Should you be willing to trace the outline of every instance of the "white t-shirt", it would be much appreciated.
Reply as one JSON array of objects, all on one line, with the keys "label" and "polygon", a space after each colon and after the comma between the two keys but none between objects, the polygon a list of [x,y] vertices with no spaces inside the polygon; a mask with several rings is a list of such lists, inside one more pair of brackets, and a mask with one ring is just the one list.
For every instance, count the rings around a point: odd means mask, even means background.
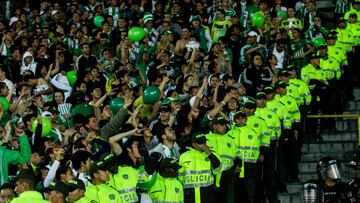
[{"label": "white t-shirt", "polygon": [[273,53],[277,58],[278,62],[276,66],[277,69],[283,69],[284,55],[284,51],[283,51],[279,53],[275,47]]}]

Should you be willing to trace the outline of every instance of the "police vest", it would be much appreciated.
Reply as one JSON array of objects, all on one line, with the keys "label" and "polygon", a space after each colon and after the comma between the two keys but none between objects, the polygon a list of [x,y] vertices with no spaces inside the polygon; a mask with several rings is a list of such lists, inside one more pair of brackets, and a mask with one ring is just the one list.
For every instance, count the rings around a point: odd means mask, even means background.
[{"label": "police vest", "polygon": [[287,94],[293,97],[297,103],[298,106],[301,105],[301,99],[300,94],[298,88],[295,84],[289,82],[287,89]]},{"label": "police vest", "polygon": [[221,166],[216,169],[212,169],[210,161],[207,154],[203,152],[198,151],[194,149],[190,148],[189,150],[181,155],[179,159],[179,165],[183,166],[179,171],[179,175],[178,177],[179,181],[183,184],[183,188],[195,188],[206,187],[210,186],[214,184],[214,174],[217,174],[221,172]]},{"label": "police vest", "polygon": [[265,108],[260,108],[258,107],[255,112],[255,115],[265,120],[266,123],[270,132],[271,140],[277,140],[281,135],[281,125],[280,120],[274,112]]},{"label": "police vest", "polygon": [[291,129],[292,123],[291,117],[289,114],[287,109],[285,105],[279,101],[275,99],[271,100],[268,100],[266,106],[269,110],[273,111],[280,119],[282,123],[283,128],[286,129]]},{"label": "police vest", "polygon": [[299,91],[300,97],[302,101],[301,104],[308,105],[310,105],[311,99],[311,95],[310,90],[307,84],[301,80],[297,78],[293,78],[289,80],[289,83],[292,83],[296,85]]},{"label": "police vest", "polygon": [[157,179],[155,183],[151,188],[148,193],[154,203],[160,203],[164,202],[169,203],[176,203],[183,202],[184,200],[184,196],[183,187],[181,183],[175,178],[165,178],[158,174]]},{"label": "police vest", "polygon": [[113,187],[118,191],[121,202],[125,202],[129,203],[132,202],[136,202],[138,201],[138,197],[136,192],[136,188],[138,184],[138,183],[142,183],[148,181],[151,176],[147,175],[148,174],[144,170],[140,170],[140,171],[130,166],[120,166],[118,167],[118,171],[117,173],[113,175]]},{"label": "police vest", "polygon": [[338,79],[340,78],[341,74],[340,69],[340,65],[336,60],[331,57],[326,56],[328,57],[320,59],[320,67],[324,72],[324,74],[327,80]]},{"label": "police vest", "polygon": [[348,64],[347,59],[347,58],[345,50],[342,49],[337,46],[333,45],[328,45],[327,48],[328,48],[328,52],[327,52],[329,56],[330,57],[335,58],[340,64],[341,65],[346,65]]},{"label": "police vest", "polygon": [[238,127],[234,125],[234,126],[231,132],[234,137],[234,141],[238,148],[237,155],[237,157],[248,163],[256,163],[260,155],[261,138],[259,137],[255,131],[247,126]]},{"label": "police vest", "polygon": [[354,39],[352,31],[347,29],[341,29],[337,28],[336,30],[338,33],[337,37],[339,38],[337,39],[342,48],[344,48],[345,51],[348,52],[352,51],[354,43]]},{"label": "police vest", "polygon": [[276,95],[275,99],[276,98],[278,98],[286,107],[292,120],[292,124],[293,123],[295,122],[300,123],[301,115],[299,109],[295,100],[295,99],[288,95],[284,95],[280,96],[281,95]]},{"label": "police vest", "polygon": [[254,130],[260,138],[261,142],[261,146],[268,147],[270,146],[270,133],[266,123],[265,120],[255,115],[251,115],[253,116],[249,116],[247,119],[246,125],[250,128]]},{"label": "police vest", "polygon": [[227,170],[231,168],[234,164],[234,160],[236,156],[237,147],[233,144],[233,139],[226,134],[223,135],[210,132],[210,133],[206,135],[207,141],[208,142],[206,142],[209,147],[211,151],[215,152],[219,156],[223,166],[223,170]]}]

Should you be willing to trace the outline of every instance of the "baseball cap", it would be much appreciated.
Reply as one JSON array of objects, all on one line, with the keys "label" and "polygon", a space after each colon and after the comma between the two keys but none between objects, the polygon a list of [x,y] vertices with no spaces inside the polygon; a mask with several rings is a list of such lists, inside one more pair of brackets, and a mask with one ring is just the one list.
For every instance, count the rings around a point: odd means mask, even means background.
[{"label": "baseball cap", "polygon": [[280,88],[285,88],[289,85],[287,84],[283,81],[280,80],[278,81],[274,84],[274,87],[275,89]]},{"label": "baseball cap", "polygon": [[169,30],[170,31],[165,31],[164,34],[167,35],[173,34],[173,32]]},{"label": "baseball cap", "polygon": [[232,87],[237,89],[237,88],[241,87],[242,84],[240,83],[234,83],[232,86]]},{"label": "baseball cap", "polygon": [[289,74],[287,70],[283,70],[278,73],[278,77],[282,76],[287,77],[289,77]]},{"label": "baseball cap", "polygon": [[50,192],[51,191],[56,191],[60,192],[64,194],[64,196],[67,196],[69,192],[69,188],[68,187],[65,183],[58,181],[52,181],[49,186],[50,187],[46,188],[46,191]]},{"label": "baseball cap", "polygon": [[192,143],[202,144],[206,143],[207,139],[205,135],[200,133],[196,133],[192,135]]},{"label": "baseball cap", "polygon": [[327,39],[337,39],[337,36],[333,34],[329,34],[327,37]]},{"label": "baseball cap", "polygon": [[159,111],[163,111],[170,112],[171,110],[171,109],[170,105],[166,104],[165,104],[161,105],[161,106],[159,110]]},{"label": "baseball cap", "polygon": [[274,87],[271,85],[266,87],[262,90],[267,94],[270,94],[274,92]]},{"label": "baseball cap", "polygon": [[107,169],[106,164],[106,163],[102,161],[100,161],[92,163],[89,170],[89,174],[91,175],[95,173],[99,170],[105,170]]},{"label": "baseball cap", "polygon": [[254,37],[255,35],[257,38],[258,34],[254,31],[250,31],[248,34],[248,36]]},{"label": "baseball cap", "polygon": [[242,118],[246,117],[246,115],[244,111],[237,111],[234,116],[234,119],[237,119],[242,117]]},{"label": "baseball cap", "polygon": [[100,160],[104,162],[105,165],[109,168],[115,164],[116,157],[115,156],[113,153],[104,153],[100,158]]},{"label": "baseball cap", "polygon": [[223,74],[222,80],[225,81],[229,80],[230,79],[234,79],[234,77],[230,74],[225,74],[224,76]]},{"label": "baseball cap", "polygon": [[256,94],[256,99],[266,99],[266,95],[265,92],[261,91]]},{"label": "baseball cap", "polygon": [[19,170],[15,178],[15,181],[22,179],[31,180],[31,181],[35,181],[36,177],[33,171],[29,169],[21,169],[23,170]]},{"label": "baseball cap", "polygon": [[201,19],[199,15],[195,15],[191,17],[190,22],[194,21],[195,20],[199,20],[200,22],[200,18]]},{"label": "baseball cap", "polygon": [[287,71],[297,70],[296,69],[294,65],[288,65],[286,69],[287,69]]},{"label": "baseball cap", "polygon": [[179,168],[183,167],[178,164],[176,159],[168,158],[163,158],[160,162],[160,169],[171,168],[175,169],[176,170],[181,169]]},{"label": "baseball cap", "polygon": [[167,97],[163,102],[162,104],[167,105],[171,104],[173,102],[179,102],[180,100],[180,98],[178,97],[173,98],[175,97]]},{"label": "baseball cap", "polygon": [[79,179],[76,178],[68,181],[68,186],[67,184],[69,191],[70,192],[71,192],[77,189],[80,189],[85,191],[85,186],[83,181]]},{"label": "baseball cap", "polygon": [[312,59],[317,59],[322,57],[317,53],[313,53],[310,57],[310,61]]},{"label": "baseball cap", "polygon": [[256,103],[254,99],[252,98],[247,99],[244,103],[244,107],[250,109],[256,108]]},{"label": "baseball cap", "polygon": [[212,122],[213,122],[213,126],[215,124],[220,124],[225,125],[230,123],[223,117],[221,116],[214,118]]}]

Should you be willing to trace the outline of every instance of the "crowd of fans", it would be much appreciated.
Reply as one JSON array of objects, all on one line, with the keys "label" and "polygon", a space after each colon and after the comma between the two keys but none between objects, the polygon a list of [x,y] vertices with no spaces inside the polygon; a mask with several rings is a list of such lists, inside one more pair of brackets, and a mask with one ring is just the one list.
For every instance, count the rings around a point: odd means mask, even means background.
[{"label": "crowd of fans", "polygon": [[[276,194],[287,191],[286,182],[299,182],[298,163],[301,159],[301,147],[304,141],[323,142],[319,132],[323,130],[335,130],[334,120],[306,120],[306,114],[333,114],[342,112],[347,101],[353,99],[352,87],[359,82],[360,30],[360,1],[337,0],[333,19],[326,22],[313,0],[273,0],[68,0],[2,0],[0,4],[0,111],[0,164],[0,202],[135,202],[264,202],[279,202]],[[154,103],[144,102],[144,90],[153,85],[160,91],[160,98]],[[143,28],[146,35],[139,41],[129,40],[128,30],[134,26]],[[99,15],[104,19],[98,27],[93,22]]]}]

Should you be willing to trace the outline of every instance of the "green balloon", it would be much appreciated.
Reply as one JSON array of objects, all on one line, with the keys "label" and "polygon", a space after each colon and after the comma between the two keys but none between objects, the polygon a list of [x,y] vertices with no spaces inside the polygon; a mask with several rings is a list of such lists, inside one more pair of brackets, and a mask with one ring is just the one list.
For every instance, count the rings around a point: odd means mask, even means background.
[{"label": "green balloon", "polygon": [[277,16],[280,16],[282,19],[283,20],[287,18],[287,12],[283,10],[279,10],[277,13]]},{"label": "green balloon", "polygon": [[143,100],[144,104],[153,104],[157,102],[158,100],[159,102],[160,96],[160,91],[158,87],[154,86],[151,86],[147,87],[144,91],[143,96]]},{"label": "green balloon", "polygon": [[3,106],[3,110],[6,111],[7,111],[9,107],[9,103],[7,99],[3,97],[0,97],[0,102]]},{"label": "green balloon", "polygon": [[94,22],[95,26],[98,26],[96,27],[100,28],[102,27],[102,23],[105,19],[101,16],[97,16],[94,18]]},{"label": "green balloon", "polygon": [[327,44],[325,39],[323,38],[316,38],[313,43],[316,48],[319,48],[320,46],[325,44],[326,45]]},{"label": "green balloon", "polygon": [[257,14],[254,14],[251,20],[252,20],[252,24],[254,27],[258,27],[263,25],[265,21],[265,17],[264,15],[260,13],[255,13]]},{"label": "green balloon", "polygon": [[[51,131],[52,126],[51,122],[48,118],[42,117],[42,135],[41,133],[42,137],[43,137],[47,136]],[[38,120],[36,118],[32,126],[33,131],[35,132],[36,128],[38,124]]]},{"label": "green balloon", "polygon": [[67,72],[66,76],[68,80],[70,85],[73,86],[74,84],[77,80],[77,72],[75,71],[71,71]]},{"label": "green balloon", "polygon": [[125,103],[124,99],[120,98],[117,97],[117,98],[112,99],[110,102],[110,108],[112,112],[117,113],[121,107],[122,108],[124,105],[124,101]]},{"label": "green balloon", "polygon": [[143,39],[145,35],[145,33],[144,29],[143,29],[139,27],[132,27],[128,32],[128,37],[131,41],[136,42],[137,42]]}]

